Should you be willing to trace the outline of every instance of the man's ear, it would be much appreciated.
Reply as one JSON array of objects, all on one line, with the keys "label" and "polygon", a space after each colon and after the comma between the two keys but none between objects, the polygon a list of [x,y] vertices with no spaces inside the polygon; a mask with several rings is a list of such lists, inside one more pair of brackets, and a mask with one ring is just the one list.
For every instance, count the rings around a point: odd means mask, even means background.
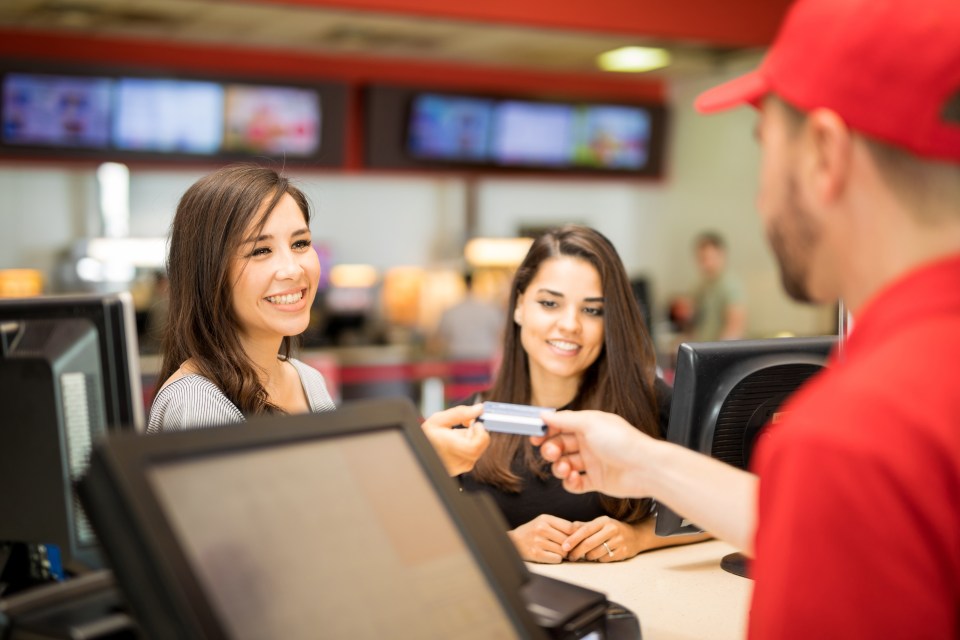
[{"label": "man's ear", "polygon": [[846,188],[850,173],[853,153],[853,134],[841,117],[830,109],[815,109],[809,113],[805,123],[805,132],[807,147],[810,152],[809,161],[804,169],[809,172],[807,184],[812,188],[810,194],[823,204],[835,202],[843,193]]}]

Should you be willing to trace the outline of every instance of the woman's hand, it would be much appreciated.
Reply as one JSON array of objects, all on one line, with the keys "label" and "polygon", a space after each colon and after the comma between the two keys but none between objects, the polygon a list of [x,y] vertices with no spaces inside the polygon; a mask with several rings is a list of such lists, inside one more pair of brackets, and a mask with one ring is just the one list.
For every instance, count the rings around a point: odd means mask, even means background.
[{"label": "woman's hand", "polygon": [[589,522],[583,523],[574,523],[576,529],[561,545],[570,561],[584,560],[604,562],[611,562],[629,559],[643,550],[641,541],[642,537],[637,530],[637,525],[628,524],[606,516],[601,516]]},{"label": "woman's hand", "polygon": [[424,432],[441,459],[448,473],[454,476],[470,471],[489,445],[490,439],[488,432],[476,420],[482,412],[482,404],[455,407],[435,413],[421,425]]},{"label": "woman's hand", "polygon": [[534,519],[508,532],[508,534],[524,560],[532,562],[555,564],[562,562],[567,556],[567,552],[562,548],[562,544],[574,533],[577,525],[571,522],[558,517],[546,514],[541,514]]},{"label": "woman's hand", "polygon": [[688,544],[711,539],[710,533],[691,534],[665,537],[655,535],[656,517],[650,517],[636,523],[630,524],[615,520],[607,516],[602,516],[588,523],[573,523],[578,527],[574,532],[563,544],[569,560],[588,560],[606,562],[626,560],[640,553],[655,549]]}]

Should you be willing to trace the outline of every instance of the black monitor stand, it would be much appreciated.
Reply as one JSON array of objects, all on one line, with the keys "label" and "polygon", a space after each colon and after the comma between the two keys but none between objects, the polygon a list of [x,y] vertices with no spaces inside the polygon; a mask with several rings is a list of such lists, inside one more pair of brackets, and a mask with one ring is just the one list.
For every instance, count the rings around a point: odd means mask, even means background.
[{"label": "black monitor stand", "polygon": [[746,556],[740,553],[733,553],[725,556],[721,559],[721,568],[726,571],[733,574],[750,579],[750,559]]}]

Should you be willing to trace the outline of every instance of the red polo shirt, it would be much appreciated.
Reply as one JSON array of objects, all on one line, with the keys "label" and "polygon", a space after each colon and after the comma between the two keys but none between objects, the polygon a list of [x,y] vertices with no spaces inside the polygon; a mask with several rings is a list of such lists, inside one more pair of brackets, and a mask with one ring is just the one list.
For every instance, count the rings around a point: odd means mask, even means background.
[{"label": "red polo shirt", "polygon": [[835,355],[829,368],[808,383],[784,406],[785,417],[760,437],[753,465],[760,478],[756,559],[751,568],[755,583],[749,629],[751,638],[960,638],[960,256],[923,266],[885,288],[860,311],[839,362]]}]

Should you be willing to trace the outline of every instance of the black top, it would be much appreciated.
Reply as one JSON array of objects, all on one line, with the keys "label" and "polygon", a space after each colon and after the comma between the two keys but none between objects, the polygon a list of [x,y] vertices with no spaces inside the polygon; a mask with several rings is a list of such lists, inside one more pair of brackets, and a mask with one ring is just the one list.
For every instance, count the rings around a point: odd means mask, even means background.
[{"label": "black top", "polygon": [[[573,494],[563,488],[561,480],[549,473],[546,479],[537,478],[523,463],[523,452],[520,448],[511,465],[512,471],[522,479],[523,487],[519,493],[509,493],[490,485],[477,482],[469,472],[459,476],[464,490],[486,492],[495,500],[512,530],[542,514],[549,514],[571,521],[587,522],[604,515],[610,515],[602,508],[599,493]],[[655,384],[661,433],[665,436],[669,417],[672,389],[658,377]]]}]

